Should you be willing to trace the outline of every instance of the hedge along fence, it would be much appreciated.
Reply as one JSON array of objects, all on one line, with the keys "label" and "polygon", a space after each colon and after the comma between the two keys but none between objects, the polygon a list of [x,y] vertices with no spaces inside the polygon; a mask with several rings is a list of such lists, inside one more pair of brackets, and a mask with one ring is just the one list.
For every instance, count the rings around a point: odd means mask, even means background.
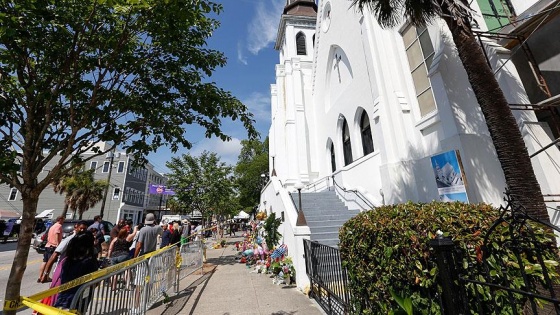
[{"label": "hedge along fence", "polygon": [[[500,216],[497,209],[485,204],[444,203],[440,202],[424,203],[410,203],[384,206],[360,214],[344,224],[340,231],[340,249],[343,266],[347,268],[352,295],[351,308],[354,314],[389,314],[401,308],[395,299],[409,299],[415,314],[440,314],[441,310],[438,300],[437,268],[433,259],[434,254],[429,247],[429,241],[435,237],[438,230],[443,231],[445,237],[451,237],[457,246],[466,249],[464,264],[468,261],[481,261],[481,247],[485,233]],[[502,250],[501,262],[512,267],[505,270],[498,264],[491,264],[491,274],[501,278],[515,287],[522,288],[523,284],[519,270],[515,268],[515,257],[513,253]],[[554,279],[558,281],[558,275],[555,270],[556,250],[551,241],[551,233],[536,224],[531,224],[537,238],[548,249],[545,254],[548,262],[547,268]],[[505,291],[499,291],[490,293],[490,289],[479,286],[469,285],[468,291],[481,293],[480,299],[511,304]],[[508,234],[508,224],[500,224],[492,234],[490,242],[503,243]],[[515,307],[520,310],[524,303],[524,296],[516,295]],[[529,275],[538,280],[542,278],[542,272],[535,268]],[[533,257],[523,257],[529,262],[533,261]]]}]

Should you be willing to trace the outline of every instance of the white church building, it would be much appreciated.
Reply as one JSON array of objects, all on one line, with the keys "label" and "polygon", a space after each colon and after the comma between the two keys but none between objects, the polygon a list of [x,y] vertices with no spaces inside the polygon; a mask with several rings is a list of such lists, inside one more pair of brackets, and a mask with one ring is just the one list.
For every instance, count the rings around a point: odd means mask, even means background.
[{"label": "white church building", "polygon": [[[332,190],[349,210],[369,211],[372,207],[409,201],[460,200],[472,203],[484,202],[499,205],[504,197],[505,179],[484,119],[444,20],[437,20],[426,28],[417,28],[405,23],[395,29],[382,29],[370,12],[359,12],[350,1],[334,0],[288,0],[281,16],[275,47],[279,54],[279,62],[276,66],[276,82],[271,85],[271,126],[269,132],[270,180],[262,192],[259,208],[284,220],[280,230],[298,269],[297,282],[300,288],[307,284],[303,259],[303,239],[314,239],[312,228],[298,214],[298,193]],[[554,142],[560,135],[551,122],[556,117],[560,84],[550,85],[547,94],[534,87],[535,72],[543,74],[544,81],[560,82],[560,41],[557,35],[550,35],[547,41],[545,32],[558,33],[560,23],[556,17],[539,24],[539,12],[558,8],[558,1],[478,0],[471,3],[477,31],[481,32],[481,42],[507,99],[513,105],[527,105],[513,112],[521,129],[553,224],[560,225],[557,212],[560,199],[560,152]],[[525,42],[499,38],[494,34],[531,35]],[[522,57],[526,45],[532,45],[533,54],[526,58]],[[541,56],[540,50],[543,46],[554,51]],[[537,104],[548,109],[545,113],[535,110]]]}]

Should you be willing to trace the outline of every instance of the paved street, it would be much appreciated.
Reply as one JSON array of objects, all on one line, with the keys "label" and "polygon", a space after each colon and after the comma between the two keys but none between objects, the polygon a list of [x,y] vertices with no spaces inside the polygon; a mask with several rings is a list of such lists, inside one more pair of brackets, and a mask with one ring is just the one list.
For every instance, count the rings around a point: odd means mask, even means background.
[{"label": "paved street", "polygon": [[[22,283],[21,291],[23,296],[28,296],[43,291],[49,287],[49,283],[41,284],[37,283],[36,280],[38,278],[40,265],[42,261],[42,254],[37,253],[33,248],[30,248],[26,271]],[[3,306],[7,281],[9,276],[15,252],[17,242],[10,240],[5,244],[0,243],[0,302]],[[23,314],[31,314],[30,310],[17,312]]]}]

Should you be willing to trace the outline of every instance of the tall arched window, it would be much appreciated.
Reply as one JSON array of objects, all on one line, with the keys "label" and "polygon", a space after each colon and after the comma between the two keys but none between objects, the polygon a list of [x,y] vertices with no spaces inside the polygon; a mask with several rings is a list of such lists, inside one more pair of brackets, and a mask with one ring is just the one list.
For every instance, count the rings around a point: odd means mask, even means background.
[{"label": "tall arched window", "polygon": [[297,55],[306,55],[306,38],[304,33],[303,32],[299,32],[296,36],[296,45]]},{"label": "tall arched window", "polygon": [[336,171],[336,163],[335,156],[334,145],[331,141],[330,150],[331,167],[331,171],[334,172]]},{"label": "tall arched window", "polygon": [[346,119],[344,119],[343,128],[342,138],[343,144],[343,149],[345,166],[348,165],[353,162],[351,145],[349,129],[348,130],[348,125]]},{"label": "tall arched window", "polygon": [[366,112],[367,111],[363,111],[361,116],[360,123],[360,127],[362,143],[363,151],[364,156],[374,151],[374,148],[372,136],[370,122],[369,117]]}]

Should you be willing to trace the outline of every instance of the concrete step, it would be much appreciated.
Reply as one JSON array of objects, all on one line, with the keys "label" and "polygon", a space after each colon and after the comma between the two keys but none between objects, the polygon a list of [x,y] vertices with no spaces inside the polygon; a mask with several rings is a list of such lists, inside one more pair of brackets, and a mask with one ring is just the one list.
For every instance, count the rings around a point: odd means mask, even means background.
[{"label": "concrete step", "polygon": [[340,220],[332,220],[328,221],[320,220],[307,220],[306,218],[307,224],[310,228],[329,227],[339,227],[339,228],[347,221],[346,219]]},{"label": "concrete step", "polygon": [[341,227],[341,225],[338,225],[334,226],[331,225],[327,226],[323,226],[315,227],[309,226],[312,234],[317,233],[329,232],[338,231]]},{"label": "concrete step", "polygon": [[339,233],[337,229],[336,231],[332,232],[326,232],[312,233],[312,235],[313,239],[318,240],[337,239],[338,239],[339,235]]},{"label": "concrete step", "polygon": [[[344,223],[359,213],[359,211],[355,210],[350,211],[339,198],[334,191],[323,191],[314,193],[301,193],[301,206],[311,233],[310,238],[322,244],[329,246],[338,247],[339,241],[339,230]],[[299,205],[299,196],[297,192],[291,194],[292,199],[297,208]]]},{"label": "concrete step", "polygon": [[352,211],[345,209],[330,210],[312,209],[314,210],[308,209],[303,209],[303,212],[306,217],[310,216],[319,215],[339,215],[353,217],[359,214],[359,211]]},{"label": "concrete step", "polygon": [[319,214],[311,215],[305,214],[305,216],[306,220],[315,221],[320,221],[318,220],[327,221],[337,221],[344,220],[346,221],[353,217],[351,215],[337,214]]}]

